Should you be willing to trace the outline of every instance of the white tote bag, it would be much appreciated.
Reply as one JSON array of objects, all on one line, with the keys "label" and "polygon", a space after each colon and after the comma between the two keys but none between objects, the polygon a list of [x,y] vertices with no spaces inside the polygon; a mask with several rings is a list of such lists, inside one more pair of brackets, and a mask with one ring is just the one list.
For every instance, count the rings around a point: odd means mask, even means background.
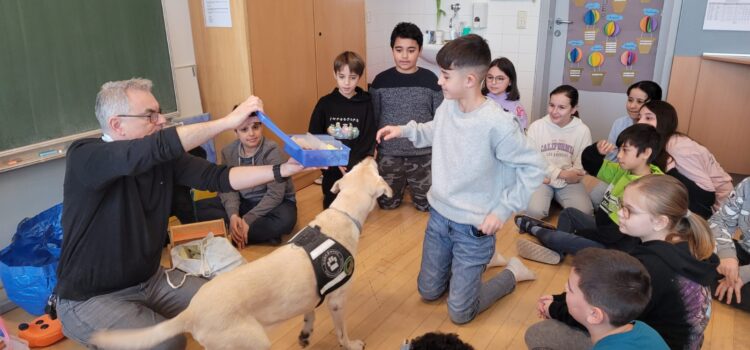
[{"label": "white tote bag", "polygon": [[[165,271],[168,283],[172,288],[177,289],[183,285],[188,275],[199,276],[211,279],[217,275],[231,270],[245,263],[246,261],[239,251],[232,246],[228,239],[221,237],[214,237],[213,233],[210,233],[202,239],[189,242],[174,246],[170,251],[173,264],[173,268]],[[170,280],[169,273],[175,269],[179,269],[185,272],[185,274],[180,282],[176,285]]]}]

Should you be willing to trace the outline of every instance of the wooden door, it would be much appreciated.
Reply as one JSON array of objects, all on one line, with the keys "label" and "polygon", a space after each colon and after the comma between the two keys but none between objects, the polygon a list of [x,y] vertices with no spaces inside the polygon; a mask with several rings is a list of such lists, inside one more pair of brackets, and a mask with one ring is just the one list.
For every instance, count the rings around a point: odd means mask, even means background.
[{"label": "wooden door", "polygon": [[[254,93],[263,100],[265,111],[277,126],[288,134],[307,133],[311,113],[317,101],[317,83],[315,59],[315,47],[313,13],[313,2],[305,0],[257,0],[247,2],[248,21]],[[297,189],[307,186],[318,176],[318,172],[311,172],[293,177]],[[271,131],[266,128],[265,135],[283,145]]]},{"label": "wooden door", "polygon": [[[333,59],[343,51],[353,51],[360,55],[366,62],[365,19],[364,0],[314,0],[314,23],[316,70],[318,86],[317,91],[318,98],[331,92],[336,85],[333,74]],[[367,80],[364,72],[359,86],[365,89]]]},{"label": "wooden door", "polygon": [[[248,1],[249,35],[254,93],[263,100],[265,110],[277,126],[289,134],[307,132],[310,114],[317,100],[317,86],[314,61],[315,47],[313,36],[313,9],[311,1],[285,0],[272,1]],[[270,131],[266,130],[268,136],[272,136]]]}]

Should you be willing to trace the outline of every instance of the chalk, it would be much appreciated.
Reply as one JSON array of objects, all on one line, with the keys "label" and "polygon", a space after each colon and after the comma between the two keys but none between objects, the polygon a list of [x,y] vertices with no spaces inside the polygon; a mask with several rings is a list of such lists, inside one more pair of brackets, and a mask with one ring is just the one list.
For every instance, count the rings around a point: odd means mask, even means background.
[{"label": "chalk", "polygon": [[60,150],[54,149],[50,150],[48,150],[42,151],[38,153],[39,157],[45,157],[58,154],[60,153]]},{"label": "chalk", "polygon": [[17,159],[13,159],[6,162],[6,165],[11,166],[15,165],[21,162],[23,160],[19,158],[15,158]]}]

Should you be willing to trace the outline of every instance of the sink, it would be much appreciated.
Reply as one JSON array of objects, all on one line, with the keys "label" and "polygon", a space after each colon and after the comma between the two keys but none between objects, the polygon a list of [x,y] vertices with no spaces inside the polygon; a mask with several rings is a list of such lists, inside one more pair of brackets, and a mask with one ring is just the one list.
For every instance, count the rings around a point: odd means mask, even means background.
[{"label": "sink", "polygon": [[423,44],[423,46],[420,54],[420,58],[424,61],[433,65],[437,65],[436,56],[439,51],[443,46],[442,44]]},{"label": "sink", "polygon": [[436,58],[438,51],[444,46],[441,44],[423,44],[419,59],[418,66],[428,69],[432,71],[439,76],[440,72],[440,69],[437,63]]}]

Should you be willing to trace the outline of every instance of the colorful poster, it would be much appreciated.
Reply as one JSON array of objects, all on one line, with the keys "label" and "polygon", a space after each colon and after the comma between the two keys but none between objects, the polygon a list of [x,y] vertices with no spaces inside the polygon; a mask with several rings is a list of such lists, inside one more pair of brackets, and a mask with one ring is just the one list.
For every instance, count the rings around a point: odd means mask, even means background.
[{"label": "colorful poster", "polygon": [[621,92],[629,85],[637,81],[653,79],[656,51],[662,19],[663,0],[618,0],[578,1],[570,3],[569,18],[575,22],[568,26],[563,83],[572,85],[580,90],[610,92]]}]

